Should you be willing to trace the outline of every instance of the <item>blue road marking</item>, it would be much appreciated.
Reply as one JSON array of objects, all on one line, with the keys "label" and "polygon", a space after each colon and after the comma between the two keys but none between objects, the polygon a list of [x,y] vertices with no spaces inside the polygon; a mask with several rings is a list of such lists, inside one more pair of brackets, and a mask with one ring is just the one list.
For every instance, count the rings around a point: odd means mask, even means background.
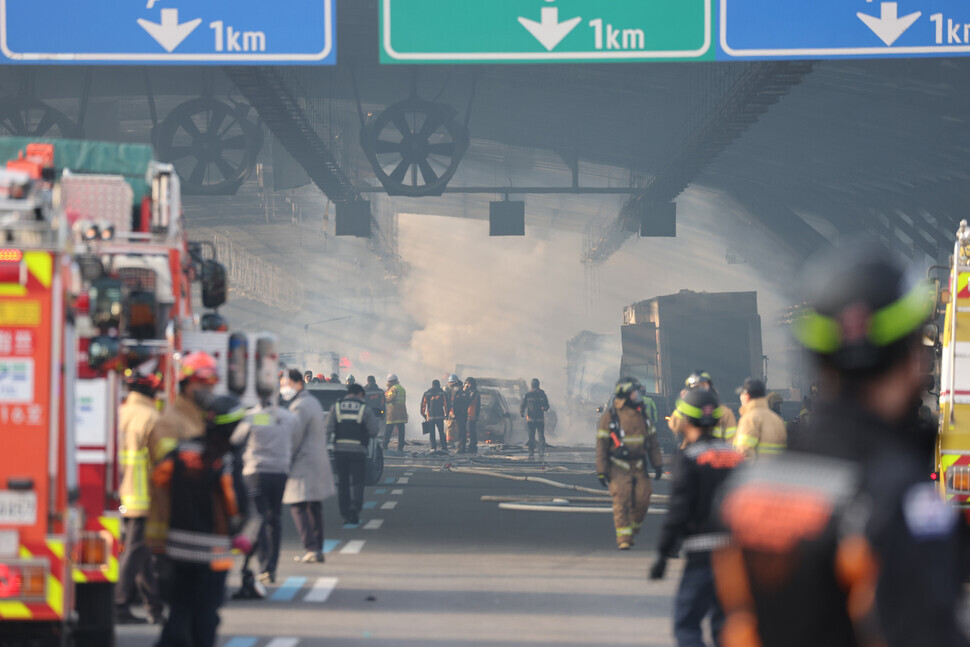
[{"label": "blue road marking", "polygon": [[273,594],[270,599],[273,601],[291,601],[306,583],[307,577],[288,577],[278,589]]},{"label": "blue road marking", "polygon": [[324,541],[323,550],[324,553],[329,553],[336,549],[336,548],[341,542],[341,540],[336,540],[333,539]]},{"label": "blue road marking", "polygon": [[228,642],[224,643],[223,647],[254,647],[258,641],[258,638],[254,637],[237,637],[230,638]]},{"label": "blue road marking", "polygon": [[396,482],[396,480],[394,477],[390,477],[385,479],[385,484],[391,484]]},{"label": "blue road marking", "polygon": [[364,502],[362,506],[363,509],[374,509],[376,506],[377,501],[367,501],[369,502]]},{"label": "blue road marking", "polygon": [[356,529],[360,527],[360,523],[356,523],[358,524],[345,524],[341,527],[344,529]]}]

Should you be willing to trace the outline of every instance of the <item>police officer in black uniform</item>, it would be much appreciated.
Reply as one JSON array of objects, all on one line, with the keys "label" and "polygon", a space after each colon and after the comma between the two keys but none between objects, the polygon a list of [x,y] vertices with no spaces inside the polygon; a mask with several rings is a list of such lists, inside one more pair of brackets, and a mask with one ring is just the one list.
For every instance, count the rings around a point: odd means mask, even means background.
[{"label": "police officer in black uniform", "polygon": [[327,437],[333,439],[334,457],[338,483],[338,498],[340,511],[345,523],[355,525],[359,523],[359,513],[362,507],[368,445],[371,439],[377,437],[379,424],[377,416],[365,403],[365,389],[357,384],[348,385],[348,394],[331,407],[326,424]]},{"label": "police officer in black uniform", "polygon": [[910,282],[901,266],[879,247],[840,251],[837,257],[824,259],[816,273],[805,273],[810,286],[803,315],[793,324],[794,335],[815,359],[821,387],[808,427],[787,453],[738,472],[729,480],[720,511],[734,544],[714,554],[714,563],[720,598],[728,617],[722,636],[722,644],[760,644],[766,647],[885,645],[899,647],[968,645],[956,619],[964,572],[960,551],[961,522],[928,478],[924,449],[928,441],[914,422],[923,380],[920,370],[919,339],[922,326],[933,313],[934,301],[927,284]]}]

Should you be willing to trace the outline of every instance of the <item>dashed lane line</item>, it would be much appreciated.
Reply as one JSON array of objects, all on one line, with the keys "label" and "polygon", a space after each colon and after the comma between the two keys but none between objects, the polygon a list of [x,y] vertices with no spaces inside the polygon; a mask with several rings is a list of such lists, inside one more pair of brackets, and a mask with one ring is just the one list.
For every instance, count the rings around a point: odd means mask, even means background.
[{"label": "dashed lane line", "polygon": [[313,586],[304,598],[304,602],[310,602],[321,603],[326,602],[338,583],[338,578],[334,577],[322,577],[317,579]]},{"label": "dashed lane line", "polygon": [[398,485],[399,484],[407,484],[409,481],[409,477],[402,477],[397,480]]},{"label": "dashed lane line", "polygon": [[383,523],[383,519],[372,519],[366,523],[363,527],[363,529],[371,530],[375,530],[380,528]]},{"label": "dashed lane line", "polygon": [[268,643],[267,643],[266,647],[295,647],[299,644],[300,640],[299,638],[291,637],[280,637],[274,639]]},{"label": "dashed lane line", "polygon": [[387,501],[382,504],[381,507],[382,510],[391,510],[397,507],[397,501]]},{"label": "dashed lane line", "polygon": [[222,647],[254,647],[258,641],[258,637],[242,637],[238,636],[230,639],[225,643],[224,643]]},{"label": "dashed lane line", "polygon": [[339,552],[342,554],[359,554],[361,551],[365,543],[365,540],[350,540]]},{"label": "dashed lane line", "polygon": [[303,587],[307,580],[307,577],[301,577],[293,576],[286,579],[283,583],[272,595],[270,599],[273,601],[291,601]]},{"label": "dashed lane line", "polygon": [[404,490],[402,489],[393,489],[391,492],[392,495],[402,495],[404,494]]}]

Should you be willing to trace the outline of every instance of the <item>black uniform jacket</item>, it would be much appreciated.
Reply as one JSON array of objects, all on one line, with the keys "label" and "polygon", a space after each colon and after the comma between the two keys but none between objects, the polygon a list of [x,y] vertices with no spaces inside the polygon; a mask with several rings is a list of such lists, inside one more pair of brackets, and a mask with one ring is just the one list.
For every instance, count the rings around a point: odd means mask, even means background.
[{"label": "black uniform jacket", "polygon": [[682,540],[686,553],[709,552],[723,543],[724,535],[720,532],[716,514],[712,513],[714,501],[720,487],[728,477],[732,469],[743,461],[743,456],[723,441],[711,438],[703,438],[680,451],[675,461],[674,478],[669,509],[659,540],[658,551],[662,557],[674,557]]}]

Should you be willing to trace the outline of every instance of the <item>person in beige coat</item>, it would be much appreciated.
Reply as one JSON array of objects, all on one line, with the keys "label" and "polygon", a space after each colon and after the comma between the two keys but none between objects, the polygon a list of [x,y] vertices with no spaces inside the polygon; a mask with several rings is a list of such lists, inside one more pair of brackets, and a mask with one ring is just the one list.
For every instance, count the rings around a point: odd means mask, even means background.
[{"label": "person in beige coat", "polygon": [[742,404],[740,410],[741,415],[735,440],[735,447],[744,453],[749,460],[766,455],[776,455],[782,453],[787,447],[787,437],[786,426],[782,418],[769,407],[765,385],[760,379],[748,378],[738,390]]}]

